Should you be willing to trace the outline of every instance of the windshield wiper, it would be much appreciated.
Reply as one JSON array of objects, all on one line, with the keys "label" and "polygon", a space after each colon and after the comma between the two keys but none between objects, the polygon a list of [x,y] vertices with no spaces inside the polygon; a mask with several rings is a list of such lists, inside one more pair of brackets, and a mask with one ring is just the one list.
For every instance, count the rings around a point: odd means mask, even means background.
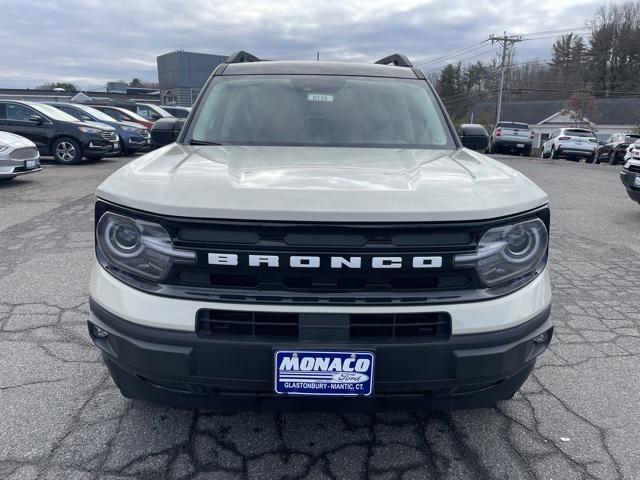
[{"label": "windshield wiper", "polygon": [[224,143],[212,142],[208,141],[191,139],[188,143],[190,145],[211,145],[216,146],[229,145]]}]

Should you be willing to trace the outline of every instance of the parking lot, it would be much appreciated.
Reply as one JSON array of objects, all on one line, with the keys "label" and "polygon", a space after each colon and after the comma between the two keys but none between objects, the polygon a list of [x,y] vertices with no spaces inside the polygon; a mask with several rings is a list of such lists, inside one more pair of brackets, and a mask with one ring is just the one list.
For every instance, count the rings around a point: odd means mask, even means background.
[{"label": "parking lot", "polygon": [[552,207],[551,263],[556,331],[550,350],[541,357],[534,373],[517,396],[490,409],[443,414],[413,413],[376,414],[248,413],[221,414],[166,409],[123,399],[110,379],[86,333],[89,267],[93,253],[93,192],[100,181],[131,158],[124,157],[74,166],[60,166],[45,161],[44,171],[0,185],[0,479],[236,478],[385,479],[640,479],[640,384],[637,380],[640,359],[640,205],[629,200],[618,178],[619,167],[512,157],[499,158],[529,176],[550,194]]}]

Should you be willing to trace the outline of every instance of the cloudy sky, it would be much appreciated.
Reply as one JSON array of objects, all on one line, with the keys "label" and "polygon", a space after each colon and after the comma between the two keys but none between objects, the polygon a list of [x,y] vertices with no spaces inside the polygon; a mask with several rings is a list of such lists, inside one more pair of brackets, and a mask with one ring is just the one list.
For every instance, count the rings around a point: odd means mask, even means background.
[{"label": "cloudy sky", "polygon": [[[0,0],[0,87],[33,87],[47,81],[70,81],[85,89],[102,88],[107,81],[137,77],[149,81],[157,81],[156,56],[177,49],[200,52],[224,54],[240,49],[271,59],[314,59],[318,50],[322,59],[371,61],[392,52],[404,52],[426,71],[437,70],[445,60],[435,61],[447,53],[473,46],[450,60],[474,61],[490,59],[495,53],[490,44],[476,45],[492,33],[508,32],[518,34],[556,31],[582,27],[604,1],[582,0],[563,2],[556,0],[441,0],[425,1],[403,0],[298,0],[258,0],[248,1],[208,0]],[[538,33],[518,45],[517,56],[519,61],[548,58],[553,39],[544,33]]]}]

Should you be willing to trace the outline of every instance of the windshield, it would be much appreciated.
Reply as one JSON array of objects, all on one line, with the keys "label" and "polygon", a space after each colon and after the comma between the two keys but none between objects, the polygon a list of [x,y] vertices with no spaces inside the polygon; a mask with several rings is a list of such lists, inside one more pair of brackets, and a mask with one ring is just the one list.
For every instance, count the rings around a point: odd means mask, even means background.
[{"label": "windshield", "polygon": [[96,119],[100,121],[113,122],[117,120],[101,111],[92,107],[83,105],[75,105],[80,109],[92,116]]},{"label": "windshield", "polygon": [[148,107],[153,110],[157,113],[162,117],[172,117],[173,115],[167,111],[160,107],[156,105],[148,104],[150,105],[145,105]]},{"label": "windshield", "polygon": [[78,120],[72,116],[60,110],[53,106],[45,104],[35,103],[31,103],[28,105],[46,116],[55,120],[71,122],[78,122]]},{"label": "windshield", "polygon": [[571,136],[584,137],[595,137],[594,133],[590,131],[586,130],[572,129],[565,129],[564,133]]},{"label": "windshield", "polygon": [[241,145],[324,146],[357,147],[454,148],[454,143],[438,104],[425,81],[388,78],[322,76],[297,75],[292,77],[269,75],[265,76],[233,76],[216,78],[207,91],[186,135],[186,141]]}]

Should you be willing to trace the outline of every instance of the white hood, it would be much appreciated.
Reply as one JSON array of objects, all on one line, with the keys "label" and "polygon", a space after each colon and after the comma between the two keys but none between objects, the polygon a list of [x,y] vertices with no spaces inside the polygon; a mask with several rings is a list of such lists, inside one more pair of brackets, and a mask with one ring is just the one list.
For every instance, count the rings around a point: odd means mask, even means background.
[{"label": "white hood", "polygon": [[14,148],[35,147],[35,144],[30,140],[24,137],[7,132],[0,131],[0,146],[10,146]]},{"label": "white hood", "polygon": [[547,195],[524,175],[484,155],[468,150],[444,150],[365,148],[211,146],[193,146],[172,144],[152,152],[124,166],[99,186],[97,196],[114,203],[145,211],[175,216],[226,219],[373,222],[459,221],[494,218],[523,212],[548,203]]}]

